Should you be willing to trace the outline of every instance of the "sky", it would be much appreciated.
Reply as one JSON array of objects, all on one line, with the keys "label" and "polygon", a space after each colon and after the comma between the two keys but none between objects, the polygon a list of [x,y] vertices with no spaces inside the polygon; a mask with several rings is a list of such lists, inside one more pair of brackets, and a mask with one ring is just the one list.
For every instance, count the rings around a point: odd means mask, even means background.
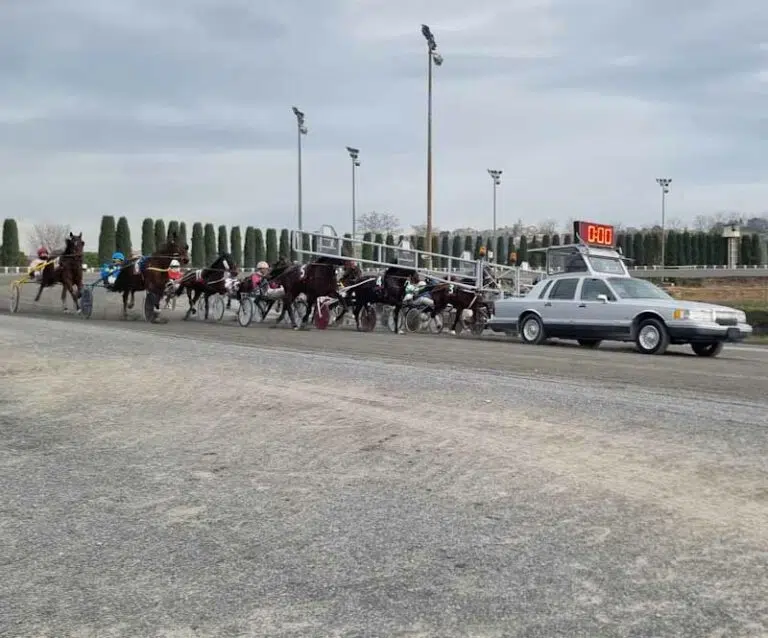
[{"label": "sky", "polygon": [[297,227],[297,128],[292,105],[304,110],[308,132],[303,142],[304,228],[312,230],[329,223],[341,234],[351,228],[351,161],[344,147],[360,148],[357,214],[372,210],[395,214],[405,227],[426,222],[427,50],[420,24],[429,24],[445,62],[433,72],[434,228],[491,227],[493,183],[486,169],[502,169],[497,212],[497,226],[577,218],[630,225],[654,224],[660,217],[659,177],[672,178],[666,214],[677,221],[729,210],[758,215],[768,211],[768,94],[768,2],[758,0],[282,0],[2,0],[0,12],[0,217],[15,217],[24,223],[66,223],[95,241],[102,214],[127,215],[137,239],[142,217],[286,228]]}]

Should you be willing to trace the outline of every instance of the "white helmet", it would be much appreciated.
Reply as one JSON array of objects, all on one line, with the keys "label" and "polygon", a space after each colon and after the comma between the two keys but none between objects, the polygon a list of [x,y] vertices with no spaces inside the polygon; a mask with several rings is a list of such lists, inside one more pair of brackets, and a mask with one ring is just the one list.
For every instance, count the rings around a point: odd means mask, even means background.
[{"label": "white helmet", "polygon": [[261,261],[257,264],[256,269],[258,270],[265,269],[269,269],[269,265],[268,263],[264,261]]},{"label": "white helmet", "polygon": [[177,259],[173,259],[170,263],[170,268],[180,268],[180,263]]}]

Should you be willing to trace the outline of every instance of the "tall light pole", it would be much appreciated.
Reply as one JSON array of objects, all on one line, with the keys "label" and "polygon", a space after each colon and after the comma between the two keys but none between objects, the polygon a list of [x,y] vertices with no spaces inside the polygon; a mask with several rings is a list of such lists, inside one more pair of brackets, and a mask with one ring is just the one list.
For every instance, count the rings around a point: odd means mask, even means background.
[{"label": "tall light pole", "polygon": [[662,233],[661,244],[661,265],[662,269],[665,268],[665,250],[666,244],[665,221],[665,202],[666,196],[669,192],[669,186],[672,180],[669,178],[657,178],[656,181],[661,188],[661,229]]},{"label": "tall light pole", "polygon": [[503,170],[487,169],[488,174],[491,176],[493,183],[493,230],[490,250],[492,250],[494,255],[494,261],[498,260],[496,252],[497,213],[497,188],[500,184]]},{"label": "tall light pole", "polygon": [[302,189],[302,135],[306,135],[308,130],[305,124],[305,118],[304,113],[294,106],[292,109],[297,121],[298,155],[298,227],[299,231],[303,231]]},{"label": "tall light pole", "polygon": [[[440,66],[444,60],[438,52],[436,43],[433,35],[428,25],[422,24],[421,31],[427,42],[428,62],[428,106],[427,129],[427,224],[425,242],[425,252],[432,252],[432,151],[432,93],[433,65]],[[431,259],[427,261],[431,266]]]},{"label": "tall light pole", "polygon": [[360,166],[359,155],[359,149],[347,146],[346,148],[352,161],[352,239],[354,240],[356,236],[356,168]]}]

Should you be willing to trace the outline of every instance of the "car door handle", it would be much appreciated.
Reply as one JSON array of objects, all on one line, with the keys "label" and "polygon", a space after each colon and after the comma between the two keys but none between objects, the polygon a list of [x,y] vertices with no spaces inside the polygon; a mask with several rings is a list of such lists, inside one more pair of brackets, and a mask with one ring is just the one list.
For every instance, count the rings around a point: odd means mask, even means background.
[{"label": "car door handle", "polygon": [[587,307],[585,303],[582,303],[577,306],[580,308],[585,308]]},{"label": "car door handle", "polygon": [[546,307],[550,307],[552,306],[551,302],[547,302],[543,305]]}]

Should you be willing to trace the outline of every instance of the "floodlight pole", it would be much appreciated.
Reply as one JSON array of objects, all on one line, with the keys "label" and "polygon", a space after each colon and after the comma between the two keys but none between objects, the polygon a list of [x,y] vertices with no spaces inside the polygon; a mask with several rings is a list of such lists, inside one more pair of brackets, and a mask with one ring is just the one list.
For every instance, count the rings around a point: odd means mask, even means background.
[{"label": "floodlight pole", "polygon": [[305,118],[304,113],[294,106],[292,109],[297,121],[298,155],[298,172],[297,176],[298,182],[297,188],[298,202],[298,227],[299,231],[303,231],[303,213],[302,190],[302,135],[306,135],[308,130],[305,124]]},{"label": "floodlight pole", "polygon": [[497,241],[496,237],[497,229],[497,189],[500,183],[503,170],[487,169],[488,174],[491,176],[493,183],[493,230],[491,242],[491,246],[489,250],[493,251],[494,257],[494,261],[498,261],[498,257],[496,254],[496,245]]},{"label": "floodlight pole", "polygon": [[666,196],[669,192],[669,186],[672,180],[669,178],[657,178],[656,181],[661,188],[661,230],[662,234],[661,243],[661,268],[664,269],[666,265],[665,258],[666,241],[665,222],[665,202]]},{"label": "floodlight pole", "polygon": [[346,148],[352,161],[352,239],[356,239],[356,168],[360,166],[359,153],[360,153],[359,149],[347,146]]},{"label": "floodlight pole", "polygon": [[[443,58],[437,51],[437,46],[433,35],[429,27],[423,24],[421,30],[427,42],[428,62],[427,95],[428,106],[427,123],[427,216],[425,244],[425,252],[432,253],[432,233],[433,223],[432,200],[432,97],[433,75],[433,64],[439,66],[443,63]],[[431,266],[431,258],[426,260],[429,266]]]}]

